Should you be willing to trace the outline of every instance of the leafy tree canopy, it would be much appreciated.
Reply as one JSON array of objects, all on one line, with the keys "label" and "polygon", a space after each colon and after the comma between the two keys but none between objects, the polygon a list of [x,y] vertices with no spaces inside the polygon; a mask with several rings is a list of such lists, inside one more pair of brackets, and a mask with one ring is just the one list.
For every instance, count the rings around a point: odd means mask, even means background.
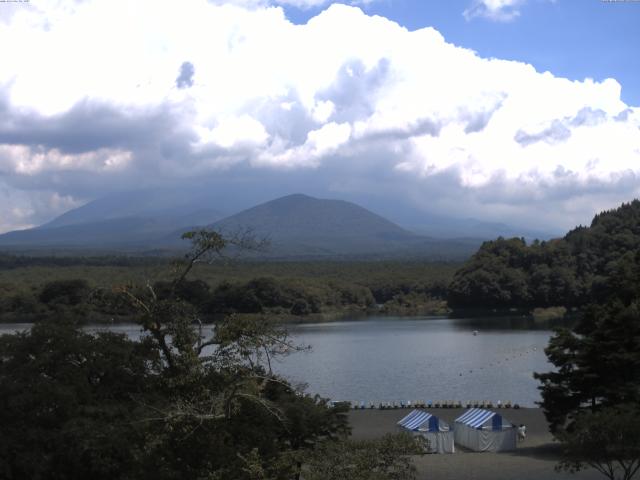
[{"label": "leafy tree canopy", "polygon": [[563,441],[564,455],[562,462],[558,465],[557,470],[565,470],[573,473],[588,467],[592,467],[611,480],[631,480],[638,472],[640,468],[640,412],[637,404],[629,404],[622,407],[614,407],[603,409],[595,413],[585,412],[579,415],[571,431],[561,434],[559,438]]},{"label": "leafy tree canopy", "polygon": [[554,306],[581,307],[593,301],[603,301],[613,293],[624,291],[628,297],[637,294],[640,288],[638,264],[640,264],[640,200],[635,200],[614,210],[603,212],[595,216],[590,226],[576,228],[562,238],[545,242],[536,241],[529,245],[522,239],[500,239],[484,243],[477,253],[456,273],[449,289],[449,303],[454,308],[477,307],[505,308],[518,307],[525,308]]},{"label": "leafy tree canopy", "polygon": [[640,402],[640,300],[626,305],[619,300],[612,300],[609,304],[602,306],[591,306],[574,330],[560,329],[551,339],[546,351],[549,361],[556,367],[555,371],[534,375],[541,383],[542,405],[553,432],[560,432],[570,427],[577,415],[585,409],[594,411],[602,407],[625,403]]},{"label": "leafy tree canopy", "polygon": [[178,268],[173,281],[157,290],[153,285],[122,287],[119,291],[135,311],[144,334],[139,342],[112,333],[88,334],[60,314],[34,325],[31,331],[0,337],[0,477],[14,479],[114,479],[253,478],[246,459],[268,471],[273,479],[298,477],[304,453],[328,442],[340,441],[348,431],[345,407],[330,407],[325,400],[298,391],[271,371],[271,359],[299,349],[282,328],[263,319],[229,316],[207,334],[199,319],[199,306],[184,300],[190,293],[200,291],[186,280],[195,263],[220,255],[225,247],[250,248],[249,239],[228,239],[213,232],[200,231],[189,235],[194,247]]}]

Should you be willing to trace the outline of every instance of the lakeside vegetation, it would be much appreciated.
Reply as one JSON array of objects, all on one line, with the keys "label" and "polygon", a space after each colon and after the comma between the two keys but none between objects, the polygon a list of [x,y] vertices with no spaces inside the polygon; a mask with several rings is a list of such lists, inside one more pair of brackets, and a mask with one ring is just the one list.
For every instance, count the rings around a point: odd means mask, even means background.
[{"label": "lakeside vegetation", "polygon": [[[230,313],[270,314],[283,320],[298,321],[302,319],[325,320],[343,316],[371,313],[408,314],[445,313],[447,286],[460,264],[455,263],[399,262],[281,262],[215,261],[210,264],[199,264],[192,270],[190,279],[180,291],[184,298],[202,306],[206,321]],[[32,321],[46,314],[65,308],[84,316],[87,322],[127,321],[133,313],[114,301],[114,287],[147,283],[161,285],[175,273],[175,263],[166,259],[102,257],[25,257],[1,256],[0,261],[0,322]]]},{"label": "lakeside vegetation", "polygon": [[561,238],[546,242],[534,242],[528,245],[523,239],[514,238],[510,239],[499,238],[495,241],[485,242],[478,251],[455,275],[449,287],[448,301],[451,308],[469,308],[478,307],[502,309],[517,308],[528,310],[541,307],[581,308],[592,302],[604,302],[613,292],[630,293],[634,290],[636,280],[632,271],[634,265],[640,264],[640,201],[636,200],[613,210],[603,212],[595,216],[589,227],[579,226]]}]

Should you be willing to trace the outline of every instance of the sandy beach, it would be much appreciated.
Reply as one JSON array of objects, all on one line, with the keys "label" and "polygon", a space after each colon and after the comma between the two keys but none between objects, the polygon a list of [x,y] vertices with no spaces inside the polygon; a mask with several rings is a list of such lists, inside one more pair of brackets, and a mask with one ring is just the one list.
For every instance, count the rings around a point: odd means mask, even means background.
[{"label": "sandy beach", "polygon": [[[509,479],[526,480],[551,479],[562,480],[566,479],[587,480],[605,478],[595,470],[589,470],[574,474],[553,470],[558,460],[558,443],[554,441],[548,430],[547,423],[541,410],[536,408],[521,409],[504,409],[498,410],[507,421],[516,424],[525,424],[527,428],[527,438],[519,444],[517,451],[500,453],[479,453],[466,451],[456,446],[456,454],[431,454],[416,458],[415,462],[418,469],[418,480],[447,480],[451,479],[482,480],[505,480]],[[377,438],[385,434],[399,432],[396,422],[409,413],[411,409],[398,409],[396,410],[354,410],[349,413],[352,430],[352,437],[356,439],[370,439]],[[455,418],[459,417],[467,409],[427,409],[432,413],[452,425]]]}]

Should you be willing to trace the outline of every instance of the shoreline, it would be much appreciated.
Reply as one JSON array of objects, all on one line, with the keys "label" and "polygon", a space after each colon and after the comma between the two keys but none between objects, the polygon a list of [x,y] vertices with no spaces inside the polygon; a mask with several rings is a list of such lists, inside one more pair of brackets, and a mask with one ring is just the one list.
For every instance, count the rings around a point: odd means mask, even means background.
[{"label": "shoreline", "polygon": [[[237,315],[259,318],[268,318],[281,325],[300,325],[320,323],[332,323],[344,321],[365,321],[372,318],[411,318],[422,317],[426,319],[436,319],[465,320],[495,323],[508,321],[525,322],[536,328],[550,328],[558,324],[569,324],[575,320],[576,312],[568,312],[563,315],[554,315],[546,316],[542,313],[534,313],[534,310],[513,310],[509,311],[493,309],[467,309],[453,310],[448,308],[388,309],[382,308],[347,308],[310,314],[301,316],[288,313],[277,313],[273,312],[259,313],[245,313]],[[133,317],[98,313],[94,312],[83,326],[123,325],[134,324]],[[21,319],[9,314],[8,318],[0,318],[0,325],[23,324],[32,324],[37,323],[38,319],[34,319],[32,315],[23,315]],[[203,318],[203,325],[214,325],[222,320],[227,314],[213,314]]]},{"label": "shoreline", "polygon": [[[471,480],[536,480],[540,479],[563,480],[595,480],[603,477],[592,468],[575,474],[554,471],[561,451],[561,445],[556,441],[548,430],[548,425],[541,408],[497,409],[487,409],[501,414],[506,421],[518,425],[522,423],[528,428],[525,440],[518,443],[516,451],[495,453],[485,452],[471,452],[456,446],[456,454],[428,454],[413,458],[417,470],[416,480],[451,480],[463,478]],[[388,433],[398,433],[402,431],[396,423],[413,409],[405,408],[388,410],[352,410],[348,413],[349,423],[352,429],[351,438],[355,440],[371,440],[379,438]],[[453,426],[454,420],[465,412],[466,408],[428,408],[423,410],[433,414]]]}]

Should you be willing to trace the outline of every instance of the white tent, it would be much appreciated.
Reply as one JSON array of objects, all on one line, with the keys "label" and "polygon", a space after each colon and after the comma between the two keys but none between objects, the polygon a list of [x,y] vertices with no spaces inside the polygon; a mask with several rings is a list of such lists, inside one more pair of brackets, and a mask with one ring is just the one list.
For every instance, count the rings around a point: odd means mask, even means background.
[{"label": "white tent", "polygon": [[437,417],[425,411],[418,410],[414,410],[397,423],[400,427],[410,431],[415,435],[419,435],[428,440],[430,453],[454,453],[454,436],[448,424]]},{"label": "white tent", "polygon": [[466,412],[455,420],[454,427],[455,442],[460,445],[475,451],[487,451],[494,452],[516,450],[516,430],[515,426],[504,420],[500,414],[486,410],[474,408]]}]

